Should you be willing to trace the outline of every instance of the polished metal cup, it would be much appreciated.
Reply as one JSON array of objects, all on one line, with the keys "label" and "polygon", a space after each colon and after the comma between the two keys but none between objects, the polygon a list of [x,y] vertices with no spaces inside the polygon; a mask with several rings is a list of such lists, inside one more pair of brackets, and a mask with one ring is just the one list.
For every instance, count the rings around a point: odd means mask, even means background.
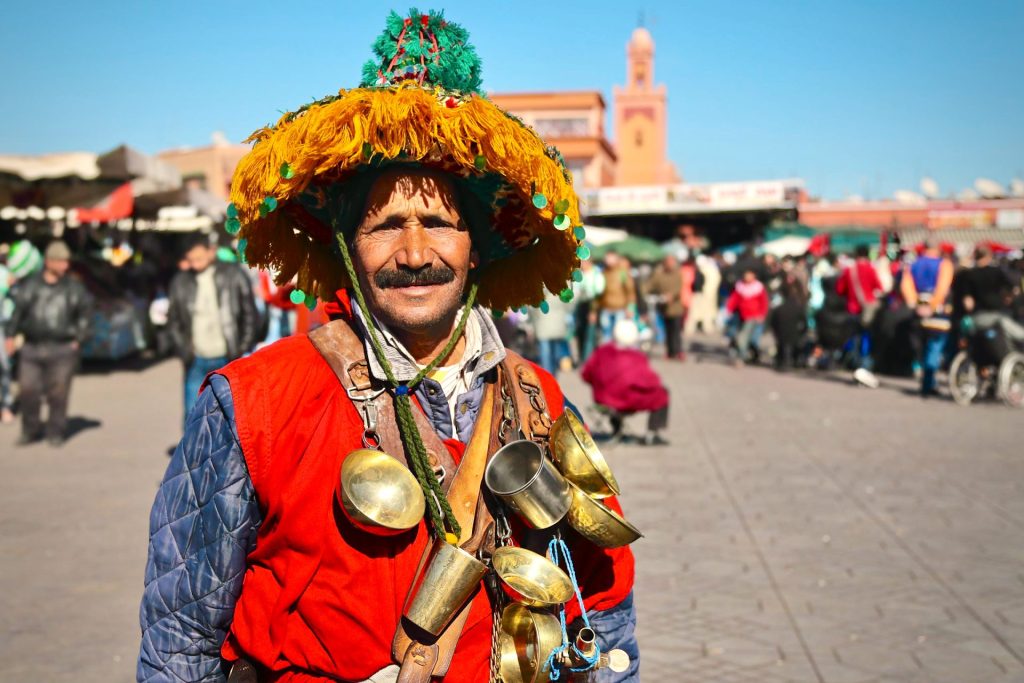
[{"label": "polished metal cup", "polygon": [[550,444],[555,463],[565,477],[593,498],[600,499],[620,494],[619,486],[607,462],[588,431],[572,409],[566,409],[553,425],[550,432]]},{"label": "polished metal cup", "polygon": [[547,680],[551,671],[544,668],[552,652],[562,644],[562,633],[559,619],[551,613],[529,609],[519,603],[512,603],[503,610],[500,623],[499,642],[500,661],[499,667],[504,683],[530,683]]},{"label": "polished metal cup", "polygon": [[491,559],[491,565],[494,571],[506,586],[506,591],[515,601],[534,607],[552,606],[568,602],[573,594],[573,585],[568,575],[548,558],[527,549],[513,546],[506,546],[495,549]]},{"label": "polished metal cup", "polygon": [[441,539],[436,539],[427,561],[421,568],[414,581],[404,616],[413,624],[434,636],[440,635],[474,593],[488,569],[487,565],[460,548]]},{"label": "polished metal cup", "polygon": [[359,529],[377,535],[394,535],[416,527],[423,518],[425,509],[425,497],[415,477],[403,463],[383,452],[371,449],[358,449],[348,454],[342,464],[339,483],[336,495],[346,517]]},{"label": "polished metal cup", "polygon": [[555,525],[564,518],[572,502],[572,497],[569,484],[545,455],[541,447],[532,441],[518,440],[505,445],[493,455],[487,466],[484,477],[487,487],[521,517],[531,528],[545,529]]},{"label": "polished metal cup", "polygon": [[600,547],[605,548],[615,548],[627,545],[642,537],[642,533],[633,525],[609,507],[589,496],[575,484],[571,484],[573,500],[568,516],[569,523],[578,533]]}]

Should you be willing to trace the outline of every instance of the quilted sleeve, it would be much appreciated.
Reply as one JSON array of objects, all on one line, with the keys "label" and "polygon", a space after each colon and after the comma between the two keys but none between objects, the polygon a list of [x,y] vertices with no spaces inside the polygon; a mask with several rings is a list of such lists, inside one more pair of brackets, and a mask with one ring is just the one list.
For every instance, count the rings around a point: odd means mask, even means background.
[{"label": "quilted sleeve", "polygon": [[221,665],[220,648],[232,619],[235,603],[241,591],[247,556],[254,546],[260,519],[259,511],[235,427],[233,402],[227,380],[215,374],[188,418],[184,435],[174,453],[155,499],[150,518],[150,536],[143,597],[140,612],[142,638],[136,678],[141,683],[219,683],[225,680]]},{"label": "quilted sleeve", "polygon": [[[630,666],[625,672],[617,673],[607,669],[600,669],[594,677],[595,683],[639,683],[639,648],[635,633],[636,615],[632,591],[626,598],[617,605],[602,611],[588,611],[588,619],[598,638],[598,643],[602,651],[606,652],[612,649],[621,649],[630,657]],[[582,625],[578,621],[573,628],[577,628]]]}]

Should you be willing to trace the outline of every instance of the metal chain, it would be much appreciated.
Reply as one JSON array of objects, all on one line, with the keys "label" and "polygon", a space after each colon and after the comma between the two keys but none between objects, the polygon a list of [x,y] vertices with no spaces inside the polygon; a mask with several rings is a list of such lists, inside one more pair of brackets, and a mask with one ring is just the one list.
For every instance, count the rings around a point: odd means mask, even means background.
[{"label": "metal chain", "polygon": [[[492,600],[492,632],[491,636],[492,644],[490,658],[490,683],[502,683],[500,671],[500,662],[501,656],[499,638],[501,631],[500,627],[501,617],[507,602],[507,597],[492,571],[490,575],[493,581]],[[499,509],[494,513],[494,530],[496,547],[503,547],[511,544],[511,528],[503,511]]]}]

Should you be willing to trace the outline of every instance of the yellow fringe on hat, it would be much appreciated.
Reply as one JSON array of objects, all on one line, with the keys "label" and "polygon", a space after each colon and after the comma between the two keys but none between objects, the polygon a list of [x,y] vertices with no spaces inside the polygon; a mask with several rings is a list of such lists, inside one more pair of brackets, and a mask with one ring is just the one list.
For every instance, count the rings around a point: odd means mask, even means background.
[{"label": "yellow fringe on hat", "polygon": [[[467,175],[500,174],[517,194],[494,216],[494,226],[516,250],[509,256],[489,264],[482,273],[478,301],[497,310],[541,303],[545,288],[557,293],[566,287],[579,261],[572,227],[581,225],[576,194],[564,166],[548,155],[542,138],[480,95],[456,101],[443,90],[429,90],[413,83],[393,87],[341,91],[338,99],[283,117],[274,128],[257,130],[250,138],[256,144],[236,167],[231,193],[247,244],[246,261],[254,266],[275,269],[280,285],[297,276],[298,288],[330,301],[336,290],[348,284],[344,269],[329,245],[318,242],[294,224],[282,208],[305,191],[313,179],[343,182],[346,174],[369,162],[368,151],[376,161],[401,159]],[[566,200],[570,228],[560,231],[553,226],[555,204]],[[261,205],[268,196],[276,199],[279,207],[261,216]],[[539,210],[531,203],[535,192],[547,197],[547,206]],[[485,158],[484,171],[476,167],[477,156]],[[281,169],[286,163],[293,177],[284,178]]]}]

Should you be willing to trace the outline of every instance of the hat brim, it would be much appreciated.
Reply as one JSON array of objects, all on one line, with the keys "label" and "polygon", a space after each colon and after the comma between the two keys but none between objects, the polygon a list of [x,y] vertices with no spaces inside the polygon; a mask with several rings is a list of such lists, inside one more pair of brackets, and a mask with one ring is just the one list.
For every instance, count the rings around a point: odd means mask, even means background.
[{"label": "hat brim", "polygon": [[497,174],[503,182],[490,200],[491,228],[499,234],[507,254],[486,264],[479,274],[479,302],[497,310],[541,303],[545,289],[557,293],[566,288],[579,261],[577,250],[581,243],[573,230],[582,224],[571,176],[558,153],[522,122],[479,95],[463,95],[408,82],[397,86],[348,90],[284,116],[274,127],[262,129],[253,135],[254,147],[237,165],[230,193],[246,244],[247,263],[273,269],[282,283],[297,277],[299,289],[328,298],[349,282],[333,248],[334,228],[304,208],[300,198],[318,187],[342,184],[361,168],[397,163],[415,163],[470,178]]}]

